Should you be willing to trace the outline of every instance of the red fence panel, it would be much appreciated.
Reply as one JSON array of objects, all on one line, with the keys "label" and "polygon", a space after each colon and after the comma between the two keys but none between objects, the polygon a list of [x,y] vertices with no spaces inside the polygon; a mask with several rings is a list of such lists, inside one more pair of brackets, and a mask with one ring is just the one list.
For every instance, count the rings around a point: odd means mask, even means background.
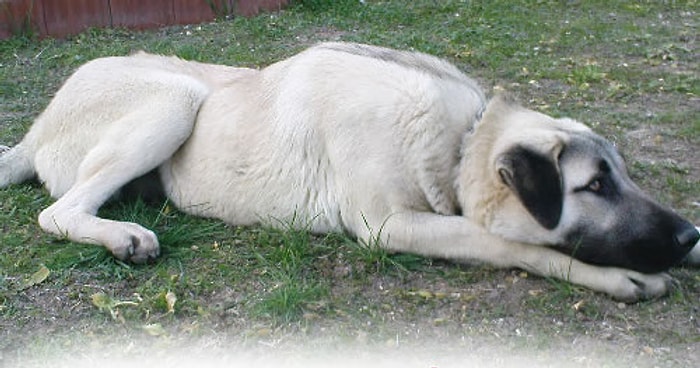
[{"label": "red fence panel", "polygon": [[175,18],[172,4],[172,0],[111,0],[112,20],[112,27],[138,28],[137,29],[160,27],[174,23]]},{"label": "red fence panel", "polygon": [[[188,24],[212,20],[216,17],[215,11],[230,9],[230,0],[174,0],[173,6],[174,12],[174,24]],[[216,9],[211,9],[213,5]],[[210,7],[209,3],[213,4]]]},{"label": "red fence panel", "polygon": [[33,28],[37,30],[39,24],[44,24],[43,16],[43,12],[37,11],[33,1],[15,0],[0,0],[0,39],[7,38],[14,34],[26,31]]},{"label": "red fence panel", "polygon": [[41,36],[49,36],[60,37],[81,32],[89,27],[124,27],[141,29],[159,27],[175,24],[187,24],[211,21],[216,17],[231,14],[247,16],[255,15],[262,11],[277,11],[287,4],[289,0],[0,0],[0,39],[7,38],[14,34],[30,31],[36,32]]},{"label": "red fence panel", "polygon": [[252,16],[257,14],[263,11],[278,11],[289,2],[285,0],[239,0],[235,2],[235,13],[244,16]]},{"label": "red fence panel", "polygon": [[34,0],[35,6],[43,12],[43,16],[45,29],[42,29],[42,24],[39,24],[40,33],[60,37],[80,32],[90,27],[106,27],[111,26],[109,0]]}]

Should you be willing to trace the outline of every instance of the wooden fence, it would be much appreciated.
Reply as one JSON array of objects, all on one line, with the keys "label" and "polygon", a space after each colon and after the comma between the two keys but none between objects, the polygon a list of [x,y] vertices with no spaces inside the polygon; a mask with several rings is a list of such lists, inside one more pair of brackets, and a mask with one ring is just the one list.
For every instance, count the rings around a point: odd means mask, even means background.
[{"label": "wooden fence", "polygon": [[141,29],[161,27],[166,25],[199,23],[212,20],[218,16],[232,15],[251,16],[263,11],[271,11],[278,10],[289,2],[287,0],[0,0],[0,40],[22,32],[33,32],[42,37],[60,37],[78,33],[90,27],[120,27]]}]

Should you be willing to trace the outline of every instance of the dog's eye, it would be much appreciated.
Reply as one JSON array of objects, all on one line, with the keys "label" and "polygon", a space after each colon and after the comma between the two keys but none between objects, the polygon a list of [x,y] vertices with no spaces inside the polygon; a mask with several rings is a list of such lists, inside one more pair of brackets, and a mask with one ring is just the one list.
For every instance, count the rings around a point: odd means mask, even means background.
[{"label": "dog's eye", "polygon": [[600,179],[595,179],[588,184],[586,188],[589,191],[595,193],[599,193],[602,189],[602,183]]},{"label": "dog's eye", "polygon": [[602,195],[604,191],[607,191],[606,185],[604,183],[604,178],[596,178],[591,180],[588,184],[583,185],[574,189],[574,192],[585,192],[592,193],[598,195]]}]

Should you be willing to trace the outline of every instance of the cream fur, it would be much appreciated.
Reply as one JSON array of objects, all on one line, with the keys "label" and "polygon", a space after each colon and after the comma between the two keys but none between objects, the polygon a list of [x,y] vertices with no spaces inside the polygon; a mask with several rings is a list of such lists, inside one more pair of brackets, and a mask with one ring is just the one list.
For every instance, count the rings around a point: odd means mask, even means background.
[{"label": "cream fur", "polygon": [[168,196],[182,211],[201,216],[214,217],[235,225],[294,220],[316,232],[344,231],[363,240],[381,235],[382,245],[391,250],[526,269],[537,274],[569,280],[629,301],[666,294],[669,278],[663,274],[645,275],[628,270],[587,265],[543,246],[557,237],[539,226],[498,178],[495,168],[500,153],[517,143],[526,143],[555,157],[570,131],[588,129],[577,123],[550,118],[497,99],[490,103],[480,124],[476,125],[487,101],[477,85],[453,66],[432,56],[361,45],[333,43],[320,45],[260,70],[202,64],[148,54],[98,59],[80,68],[65,84],[19,145],[0,157],[0,186],[21,182],[35,172],[57,200],[38,217],[42,229],[78,241],[104,245],[119,258],[142,262],[159,255],[157,236],[140,225],[96,218],[98,207],[127,181],[157,168]]}]

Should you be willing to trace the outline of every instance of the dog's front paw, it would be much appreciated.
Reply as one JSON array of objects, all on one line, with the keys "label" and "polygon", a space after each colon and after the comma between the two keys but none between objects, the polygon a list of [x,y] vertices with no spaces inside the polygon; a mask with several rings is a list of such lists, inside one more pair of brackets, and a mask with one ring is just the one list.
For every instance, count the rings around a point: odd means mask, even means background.
[{"label": "dog's front paw", "polygon": [[647,300],[657,298],[666,295],[673,285],[674,279],[665,273],[653,274],[646,274],[624,269],[610,269],[615,271],[610,280],[608,293],[617,300],[627,303],[631,303],[643,300]]},{"label": "dog's front paw", "polygon": [[0,145],[0,155],[1,155],[6,152],[10,150],[10,147],[2,145]]},{"label": "dog's front paw", "polygon": [[160,253],[160,249],[157,237],[153,232],[133,223],[119,223],[122,227],[121,231],[115,231],[114,235],[110,242],[105,245],[112,253],[118,259],[139,264],[148,262],[158,257]]}]

